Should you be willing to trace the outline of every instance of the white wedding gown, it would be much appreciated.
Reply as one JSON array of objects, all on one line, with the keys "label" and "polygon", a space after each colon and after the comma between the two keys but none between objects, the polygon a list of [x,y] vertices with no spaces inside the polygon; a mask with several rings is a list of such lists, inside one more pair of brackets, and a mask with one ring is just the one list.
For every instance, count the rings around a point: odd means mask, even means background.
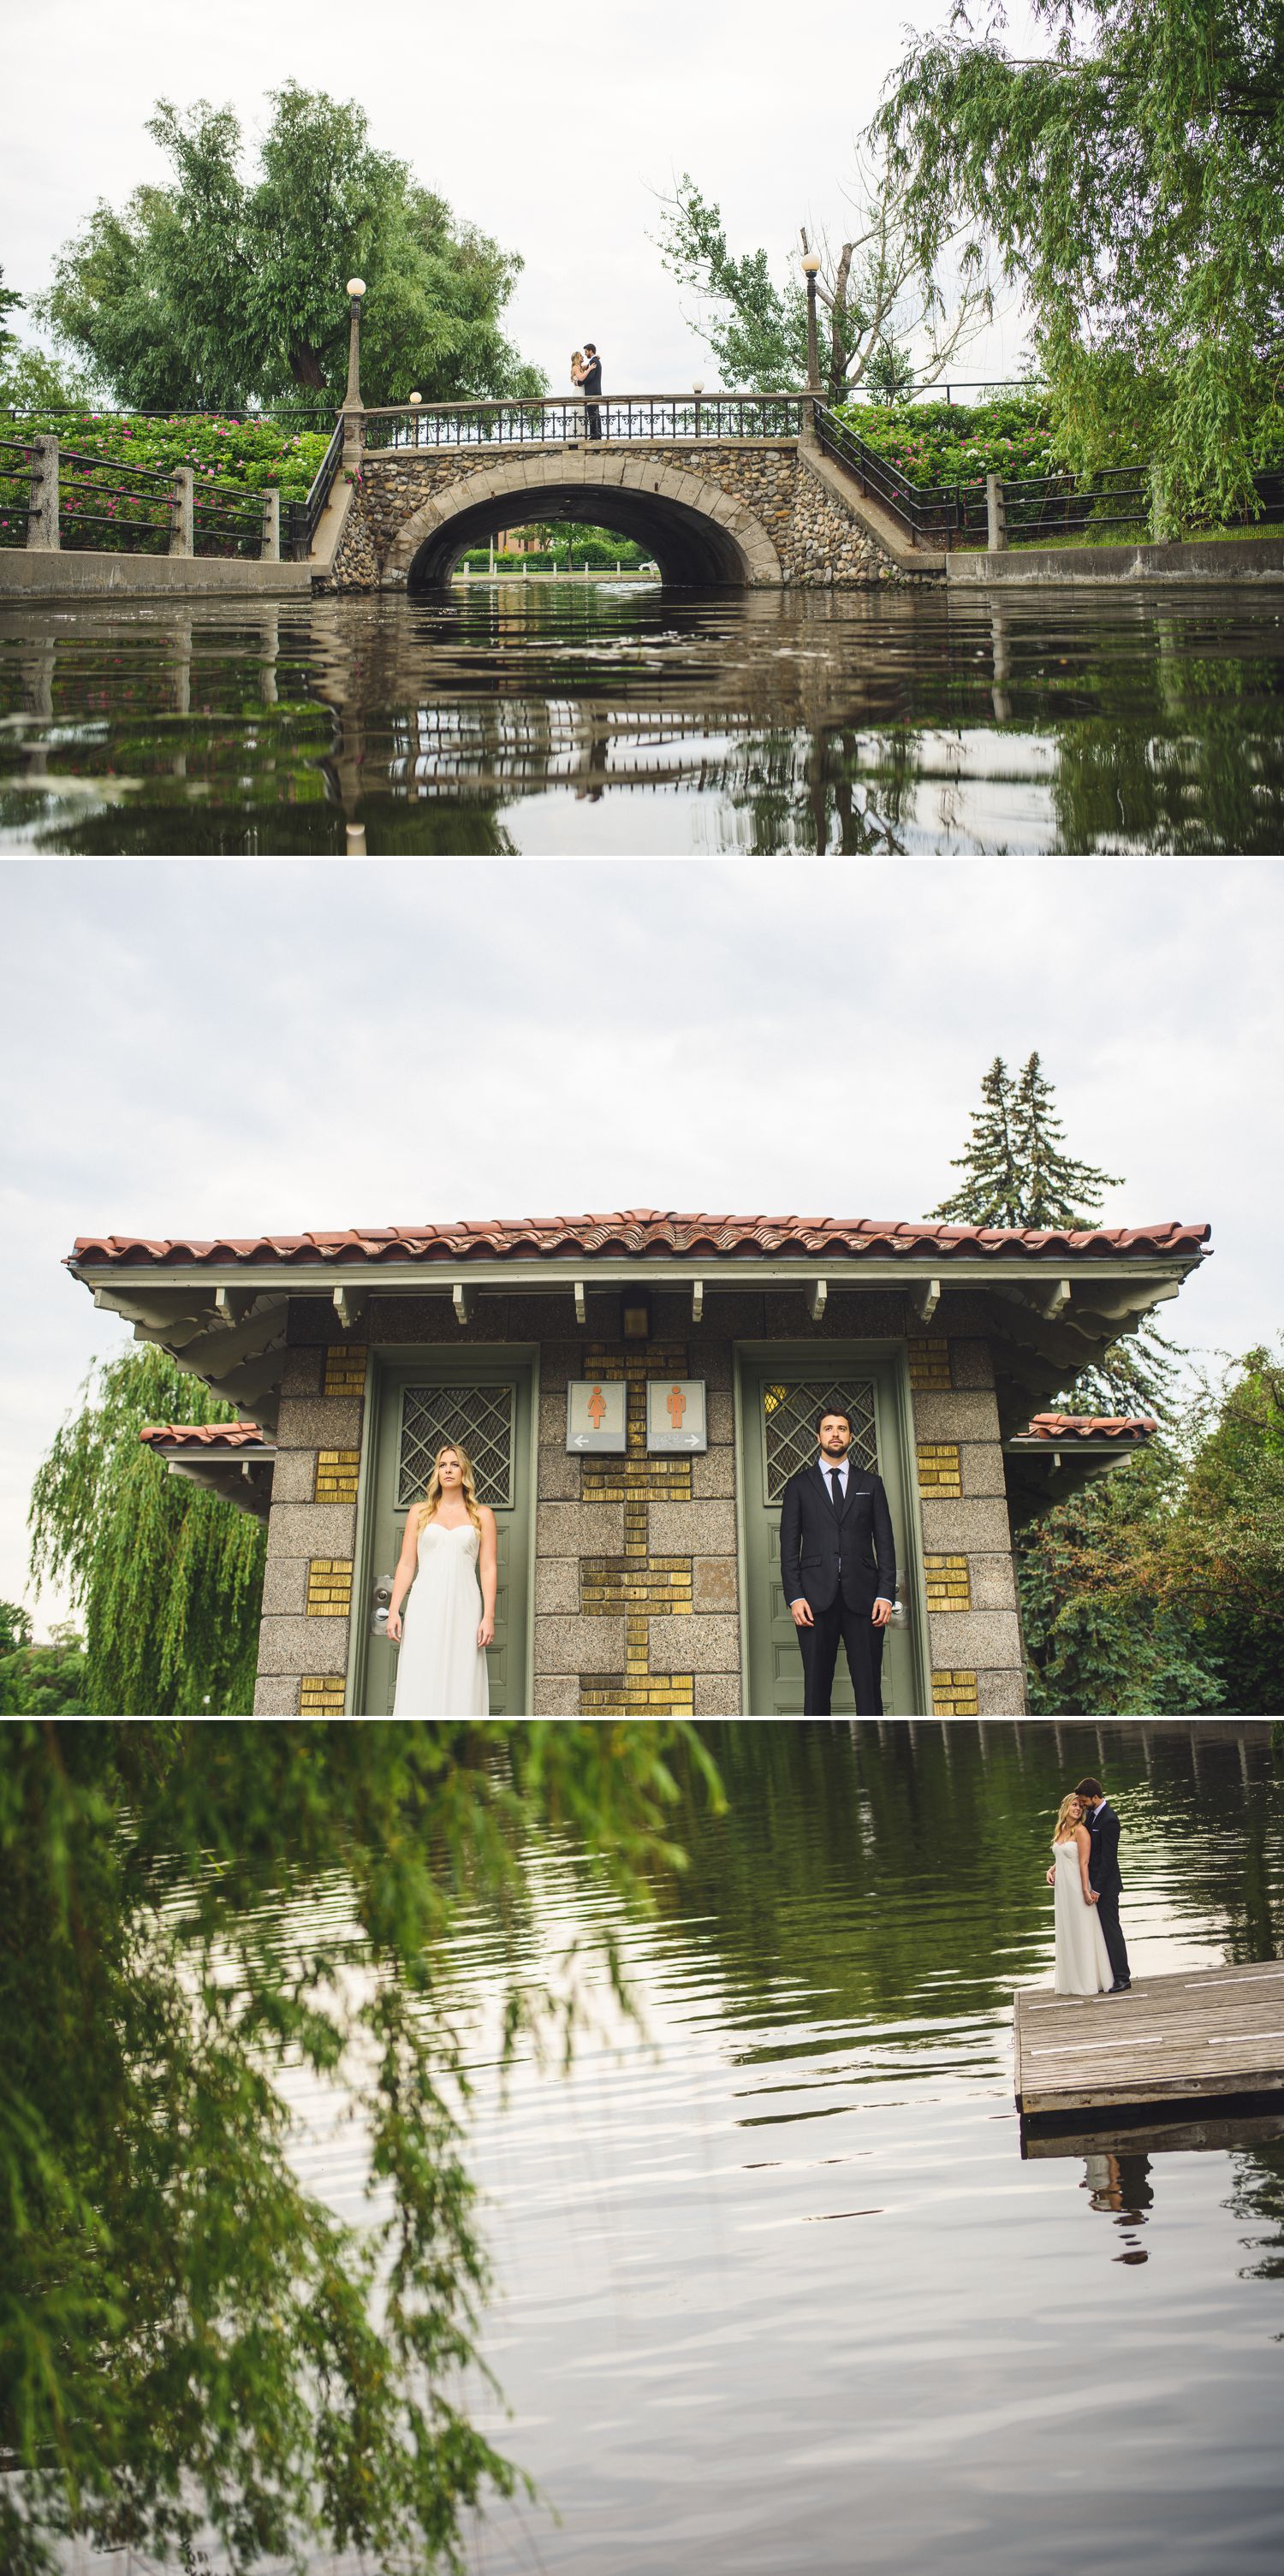
[{"label": "white wedding gown", "polygon": [[1065,1994],[1095,1995],[1112,1987],[1113,1976],[1096,1906],[1084,1902],[1078,1850],[1074,1838],[1052,1846],[1056,1872],[1054,1891],[1054,1991]]},{"label": "white wedding gown", "polygon": [[479,1534],[470,1522],[450,1529],[430,1520],[422,1528],[418,1543],[416,1576],[405,1604],[393,1714],[409,1716],[473,1716],[489,1714],[487,1652],[476,1643],[483,1606],[478,1576]]}]

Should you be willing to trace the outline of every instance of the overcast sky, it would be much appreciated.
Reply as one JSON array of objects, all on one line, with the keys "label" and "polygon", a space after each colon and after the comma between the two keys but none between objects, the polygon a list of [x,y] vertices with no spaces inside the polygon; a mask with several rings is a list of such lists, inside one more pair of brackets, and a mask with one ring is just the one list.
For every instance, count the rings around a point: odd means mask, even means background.
[{"label": "overcast sky", "polygon": [[130,1338],[59,1265],[78,1233],[237,1234],[649,1207],[918,1218],[946,1194],[987,1063],[1042,1052],[1076,1155],[1128,1176],[1107,1202],[1106,1221],[1210,1220],[1216,1255],[1164,1319],[1192,1344],[1238,1350],[1276,1332],[1284,1221],[1266,1139],[1282,1076],[1278,980],[1282,867],[1250,862],[591,863],[6,862],[0,869],[8,1016],[0,1061],[7,1283],[0,1357],[0,1597],[25,1594],[25,1507],[33,1472],[90,1363]]},{"label": "overcast sky", "polygon": [[[141,181],[164,182],[169,168],[143,129],[157,96],[234,104],[250,137],[266,124],[265,92],[290,77],[365,106],[374,143],[407,159],[419,177],[527,262],[510,318],[519,348],[561,388],[571,347],[592,336],[603,349],[609,387],[618,392],[675,389],[712,376],[712,361],[684,325],[680,298],[652,243],[660,193],[686,168],[724,209],[733,249],[794,253],[800,221],[841,232],[855,136],[870,118],[908,22],[926,28],[946,22],[947,0],[906,0],[800,13],[774,0],[567,0],[489,0],[474,9],[441,0],[385,0],[364,14],[330,0],[222,0],[218,9],[136,0],[124,11],[89,8],[86,0],[47,0],[10,17],[4,47],[10,106],[1,191],[0,257],[8,284],[29,295],[47,286],[52,257],[101,197],[118,206]],[[1007,315],[958,367],[963,377],[1012,374],[1025,334],[1012,300]],[[1019,41],[1024,11],[1010,13]]]}]

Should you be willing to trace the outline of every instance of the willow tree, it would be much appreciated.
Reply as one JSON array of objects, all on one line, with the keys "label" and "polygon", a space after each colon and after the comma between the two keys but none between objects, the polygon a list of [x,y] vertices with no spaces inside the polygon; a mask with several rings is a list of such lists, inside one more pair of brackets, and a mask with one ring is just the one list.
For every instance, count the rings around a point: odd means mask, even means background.
[{"label": "willow tree", "polygon": [[63,1424],[34,1481],[30,1513],[32,1578],[62,1583],[84,1618],[87,1706],[98,1711],[146,1715],[245,1710],[252,1707],[265,1550],[265,1525],[214,1494],[173,1476],[138,1437],[144,1423],[233,1421],[237,1415],[154,1345],[127,1349],[90,1373],[79,1410]]},{"label": "willow tree", "polygon": [[1252,472],[1268,430],[1279,426],[1280,365],[1284,354],[1284,16],[1276,0],[1030,0],[1048,50],[1033,60],[1004,46],[1001,8],[978,34],[965,8],[956,7],[947,31],[913,36],[874,125],[904,195],[907,225],[925,262],[961,220],[981,221],[995,238],[1008,277],[1024,286],[1033,308],[1035,348],[1051,390],[1058,442],[1080,468],[1101,468],[1142,455],[1154,464],[1161,527],[1252,503]]},{"label": "willow tree", "polygon": [[[1015,1072],[997,1057],[981,1080],[981,1107],[971,1113],[972,1138],[951,1166],[965,1175],[958,1188],[929,1213],[949,1222],[986,1227],[1086,1230],[1098,1222],[1105,1190],[1123,1181],[1066,1153],[1064,1127],[1037,1051]],[[1060,1399],[1068,1410],[1119,1413],[1142,1408],[1163,1421],[1171,1415],[1175,1348],[1148,1322],[1131,1340],[1116,1342],[1097,1363],[1081,1371]]]},{"label": "willow tree", "polygon": [[522,362],[503,331],[503,315],[523,263],[477,227],[456,218],[443,198],[416,179],[408,164],[373,146],[361,107],[289,81],[269,95],[271,111],[254,166],[246,170],[242,127],[233,109],[201,100],[185,112],[161,99],[147,128],[172,168],[169,184],[146,183],[119,209],[101,203],[61,254],[39,313],[124,401],[144,407],[238,408],[251,397],[263,403],[342,397],[348,353],[347,277],[356,272],[366,280],[361,383],[367,403],[402,401],[412,389],[440,399],[539,392],[543,380]]},{"label": "willow tree", "polygon": [[[489,2272],[466,2161],[467,2082],[446,1940],[461,1902],[484,1920],[505,2050],[542,2029],[552,2008],[531,1968],[523,1864],[527,1846],[550,1847],[602,1935],[615,1899],[637,1907],[674,1866],[672,1753],[685,1732],[671,1722],[452,1725],[416,1721],[53,1725],[14,1720],[0,1759],[0,2224],[0,2562],[7,2576],[52,2576],[70,2540],[203,2566],[211,2533],[238,2572],[274,2556],[301,2570],[316,2550],[365,2552],[377,2565],[464,2571],[463,2517],[489,2494],[511,2495],[525,2482],[470,2420],[464,2399]],[[364,2127],[371,2203],[363,2223],[341,2218],[300,2179],[280,2074],[305,2069]],[[720,1797],[703,1748],[687,1730],[688,1761]]]}]

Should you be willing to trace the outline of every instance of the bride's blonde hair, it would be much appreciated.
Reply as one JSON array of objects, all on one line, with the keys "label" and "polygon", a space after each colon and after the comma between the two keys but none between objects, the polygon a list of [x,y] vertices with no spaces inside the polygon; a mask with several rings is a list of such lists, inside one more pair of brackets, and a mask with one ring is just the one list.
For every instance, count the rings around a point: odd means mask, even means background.
[{"label": "bride's blonde hair", "polygon": [[1070,1793],[1062,1800],[1058,1813],[1054,1839],[1058,1842],[1064,1841],[1083,1820],[1083,1802],[1076,1793]]},{"label": "bride's blonde hair", "polygon": [[457,1458],[461,1470],[462,1488],[469,1519],[480,1534],[482,1526],[476,1491],[475,1472],[468,1454],[458,1443],[448,1442],[437,1451],[425,1495],[419,1506],[419,1525],[421,1529],[436,1515],[442,1493],[440,1470],[442,1460],[448,1455]]}]

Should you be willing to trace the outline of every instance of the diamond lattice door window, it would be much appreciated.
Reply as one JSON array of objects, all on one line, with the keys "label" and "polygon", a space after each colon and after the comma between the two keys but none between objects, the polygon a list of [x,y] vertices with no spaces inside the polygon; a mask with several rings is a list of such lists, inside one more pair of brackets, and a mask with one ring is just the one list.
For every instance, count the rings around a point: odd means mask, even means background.
[{"label": "diamond lattice door window", "polygon": [[420,1499],[427,1489],[437,1451],[455,1443],[466,1452],[474,1468],[478,1501],[498,1510],[509,1506],[513,1498],[513,1432],[516,1388],[512,1385],[437,1384],[406,1386],[401,1427],[397,1502],[401,1509]]},{"label": "diamond lattice door window", "polygon": [[832,1409],[847,1414],[852,1428],[851,1459],[861,1469],[878,1470],[874,1383],[871,1379],[843,1376],[836,1379],[817,1379],[764,1385],[762,1394],[766,1474],[766,1503],[779,1505],[790,1475],[814,1462],[818,1452],[816,1424],[821,1412]]}]

